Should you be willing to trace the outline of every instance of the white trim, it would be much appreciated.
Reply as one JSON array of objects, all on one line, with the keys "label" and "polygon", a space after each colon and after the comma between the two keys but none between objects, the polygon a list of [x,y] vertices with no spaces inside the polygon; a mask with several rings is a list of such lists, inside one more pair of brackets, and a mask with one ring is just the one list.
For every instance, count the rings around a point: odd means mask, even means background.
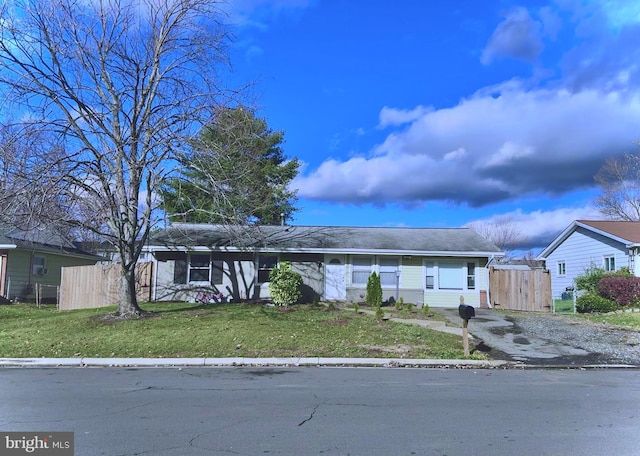
[{"label": "white trim", "polygon": [[[429,259],[423,259],[422,266],[422,282],[423,290],[428,293],[438,292],[449,293],[469,292],[470,293],[480,293],[478,271],[481,269],[478,260],[469,257],[466,261],[452,260],[446,258],[433,260]],[[440,288],[440,266],[443,264],[462,264],[459,269],[462,288]],[[475,284],[474,288],[468,288],[468,263],[473,263],[475,266]],[[426,283],[427,263],[433,263],[433,270],[434,284],[433,288],[428,288]]]},{"label": "white trim", "polygon": [[[556,263],[556,277],[566,277],[566,261],[564,260],[557,260]],[[560,265],[563,265],[563,269],[564,271],[561,275],[560,270]]]}]

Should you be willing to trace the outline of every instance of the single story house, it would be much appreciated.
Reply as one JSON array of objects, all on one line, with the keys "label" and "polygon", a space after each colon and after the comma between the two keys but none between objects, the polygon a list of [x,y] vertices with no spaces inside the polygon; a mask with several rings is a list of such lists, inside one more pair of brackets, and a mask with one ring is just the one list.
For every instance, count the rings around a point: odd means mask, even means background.
[{"label": "single story house", "polygon": [[303,300],[310,303],[314,300],[363,301],[368,278],[374,270],[380,275],[384,300],[403,298],[405,302],[441,307],[457,306],[463,296],[466,304],[487,306],[488,280],[487,265],[491,259],[504,255],[501,250],[469,228],[383,228],[361,227],[275,226],[232,227],[216,225],[175,223],[153,235],[144,250],[152,255],[155,273],[152,294],[153,300],[196,300],[209,290],[232,300],[269,299],[269,271],[281,262],[286,261],[303,277]]},{"label": "single story house", "polygon": [[640,222],[628,221],[600,221],[576,220],[562,232],[539,254],[537,258],[545,261],[547,269],[551,270],[552,295],[559,298],[568,289],[575,286],[575,278],[594,266],[610,271],[614,271],[626,266],[635,276],[640,276]]},{"label": "single story house", "polygon": [[23,232],[14,231],[0,234],[0,296],[6,300],[21,301],[34,301],[36,297],[36,286],[40,294],[40,299],[44,302],[56,302],[61,279],[61,267],[89,265],[95,264],[102,258],[79,249],[73,244],[63,240],[58,236],[41,231]]}]

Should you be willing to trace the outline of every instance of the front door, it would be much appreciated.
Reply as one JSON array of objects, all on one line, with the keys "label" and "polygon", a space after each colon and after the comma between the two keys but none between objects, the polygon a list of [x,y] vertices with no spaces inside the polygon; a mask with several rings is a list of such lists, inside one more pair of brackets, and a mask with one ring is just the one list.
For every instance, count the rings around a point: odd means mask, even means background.
[{"label": "front door", "polygon": [[330,257],[325,264],[325,300],[346,300],[346,267],[344,263],[344,258],[338,257]]}]

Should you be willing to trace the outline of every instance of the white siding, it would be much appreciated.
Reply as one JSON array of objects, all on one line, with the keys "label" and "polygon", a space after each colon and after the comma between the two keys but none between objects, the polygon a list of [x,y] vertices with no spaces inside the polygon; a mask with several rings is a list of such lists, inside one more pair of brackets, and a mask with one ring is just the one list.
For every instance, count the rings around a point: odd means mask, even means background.
[{"label": "white siding", "polygon": [[422,257],[414,257],[410,258],[403,258],[401,268],[401,288],[419,289],[423,289],[423,276]]},{"label": "white siding", "polygon": [[[579,227],[567,237],[546,259],[546,266],[551,272],[552,296],[557,299],[568,287],[573,287],[576,277],[582,274],[592,266],[604,268],[604,256],[614,255],[616,270],[629,265],[628,252],[624,244]],[[566,276],[558,276],[558,262],[565,262]]]},{"label": "white siding", "polygon": [[[193,284],[177,284],[173,283],[175,262],[174,260],[169,260],[165,261],[155,261],[155,291],[151,298],[157,301],[183,301],[194,302],[198,293],[198,287]],[[238,283],[238,292],[241,299],[251,298],[253,291],[253,279],[255,276],[255,267],[253,261],[234,261],[235,274],[230,274],[228,261],[224,261],[223,265],[224,269],[223,280],[222,285],[215,285],[226,297],[231,296],[231,292],[234,288],[234,284],[231,278],[234,275]],[[265,284],[260,290],[262,298],[268,291],[268,286]],[[245,281],[242,280],[243,274],[249,289],[248,291],[245,286]]]}]

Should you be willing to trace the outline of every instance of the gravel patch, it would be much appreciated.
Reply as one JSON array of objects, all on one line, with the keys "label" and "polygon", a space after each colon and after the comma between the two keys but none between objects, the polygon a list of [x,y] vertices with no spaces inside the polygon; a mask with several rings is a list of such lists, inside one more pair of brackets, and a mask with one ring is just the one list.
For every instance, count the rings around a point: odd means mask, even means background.
[{"label": "gravel patch", "polygon": [[[556,343],[579,348],[589,352],[593,355],[593,360],[600,363],[640,365],[640,331],[622,329],[604,324],[593,323],[579,318],[562,315],[547,315],[518,313],[508,316],[514,323],[518,333],[524,336],[531,335]],[[556,362],[564,361],[557,358]]]}]

